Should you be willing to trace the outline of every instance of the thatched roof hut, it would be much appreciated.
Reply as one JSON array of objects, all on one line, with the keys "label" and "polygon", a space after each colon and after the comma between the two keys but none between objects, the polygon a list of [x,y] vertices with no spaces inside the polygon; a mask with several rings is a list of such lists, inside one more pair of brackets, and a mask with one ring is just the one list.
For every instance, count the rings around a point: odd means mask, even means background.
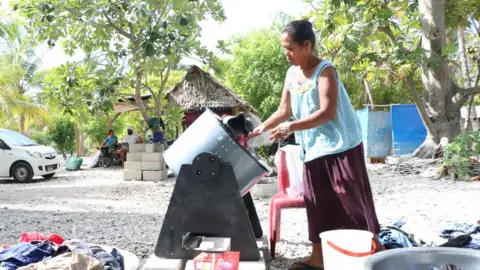
[{"label": "thatched roof hut", "polygon": [[181,81],[174,87],[166,92],[169,103],[176,104],[184,110],[186,117],[185,122],[188,127],[207,107],[218,114],[235,114],[240,111],[251,112],[256,114],[256,110],[252,107],[244,100],[237,95],[234,91],[221,84],[208,73],[196,66],[191,66]]},{"label": "thatched roof hut", "polygon": [[232,90],[221,84],[208,73],[196,66],[191,66],[181,81],[173,88],[167,91],[168,101],[181,107],[185,111],[189,111],[204,110],[206,107],[211,108],[240,108],[246,111],[256,111],[246,101],[241,98]]}]

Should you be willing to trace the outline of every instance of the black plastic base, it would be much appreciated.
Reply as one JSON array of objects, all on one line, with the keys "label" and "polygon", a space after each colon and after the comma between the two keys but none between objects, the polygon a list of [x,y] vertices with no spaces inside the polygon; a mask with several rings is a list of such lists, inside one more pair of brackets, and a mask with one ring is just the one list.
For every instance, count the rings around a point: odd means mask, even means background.
[{"label": "black plastic base", "polygon": [[[182,242],[184,234],[189,233],[197,235],[220,237],[227,237],[231,239],[231,251],[240,251],[240,261],[257,261],[261,256],[256,242],[255,233],[259,237],[263,234],[253,202],[249,193],[243,199],[240,194],[239,189],[232,166],[228,164],[221,164],[218,176],[206,179],[204,172],[199,173],[196,166],[182,164],[169,204],[155,249],[155,255],[158,257],[176,259],[192,259],[201,252],[185,249]],[[250,210],[246,211],[246,205]],[[252,229],[252,223],[256,233]]]}]

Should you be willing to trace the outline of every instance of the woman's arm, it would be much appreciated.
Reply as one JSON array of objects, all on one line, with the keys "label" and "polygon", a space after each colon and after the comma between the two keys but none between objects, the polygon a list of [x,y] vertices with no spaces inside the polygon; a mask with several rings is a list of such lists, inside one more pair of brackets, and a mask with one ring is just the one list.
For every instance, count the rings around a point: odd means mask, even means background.
[{"label": "woman's arm", "polygon": [[290,93],[287,86],[285,86],[283,90],[282,95],[281,101],[279,106],[275,113],[274,113],[263,123],[265,132],[266,131],[272,129],[279,125],[279,124],[288,120],[292,115],[292,113],[290,101]]},{"label": "woman's arm", "polygon": [[338,93],[339,91],[338,86],[337,75],[336,71],[334,67],[327,67],[318,78],[318,90],[320,106],[320,109],[313,113],[308,116],[308,117],[291,122],[289,128],[291,132],[310,129],[322,125],[335,118],[337,113]]}]

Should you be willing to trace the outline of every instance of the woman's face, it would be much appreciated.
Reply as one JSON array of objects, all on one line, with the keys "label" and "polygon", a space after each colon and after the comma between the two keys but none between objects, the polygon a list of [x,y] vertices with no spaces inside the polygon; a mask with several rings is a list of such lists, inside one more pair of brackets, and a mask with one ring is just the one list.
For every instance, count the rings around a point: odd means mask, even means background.
[{"label": "woman's face", "polygon": [[306,41],[304,45],[298,44],[297,42],[293,41],[289,34],[285,32],[286,33],[282,33],[281,38],[282,47],[284,48],[284,53],[287,58],[287,61],[292,65],[297,66],[304,62],[311,55],[310,42]]}]

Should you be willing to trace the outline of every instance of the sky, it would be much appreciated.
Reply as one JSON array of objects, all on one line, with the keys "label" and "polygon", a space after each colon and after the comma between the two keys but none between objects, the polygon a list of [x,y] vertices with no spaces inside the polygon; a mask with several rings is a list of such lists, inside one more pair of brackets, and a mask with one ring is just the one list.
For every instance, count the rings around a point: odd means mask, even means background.
[{"label": "sky", "polygon": [[[201,22],[202,30],[201,43],[209,49],[214,51],[218,40],[227,40],[232,36],[238,34],[243,34],[251,30],[267,27],[272,23],[277,15],[281,12],[297,17],[309,10],[309,5],[300,0],[220,0],[223,4],[227,20],[220,24],[212,20]],[[43,56],[43,63],[41,69],[48,69],[62,64],[69,60],[80,60],[84,56],[80,53],[76,54],[72,57],[65,56],[60,47],[50,49],[45,45],[39,48],[38,53]],[[194,60],[187,59],[183,59],[182,64],[200,64]],[[9,0],[0,0],[1,5],[0,9],[7,8]]]}]

